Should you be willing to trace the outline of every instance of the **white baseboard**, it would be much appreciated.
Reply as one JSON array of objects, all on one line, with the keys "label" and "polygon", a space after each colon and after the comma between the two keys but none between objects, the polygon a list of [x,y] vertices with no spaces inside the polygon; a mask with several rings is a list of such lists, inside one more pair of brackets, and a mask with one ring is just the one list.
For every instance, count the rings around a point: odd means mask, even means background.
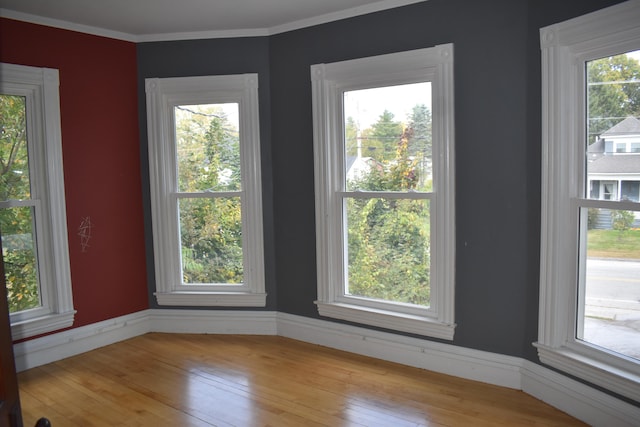
[{"label": "white baseboard", "polygon": [[18,372],[89,351],[107,345],[149,332],[149,326],[151,309],[127,315],[49,335],[39,338],[14,344],[14,355]]},{"label": "white baseboard", "polygon": [[526,393],[555,407],[593,426],[620,427],[631,427],[640,425],[640,408],[629,404],[623,401],[540,365],[524,360],[522,371],[522,390]]},{"label": "white baseboard", "polygon": [[270,311],[248,311],[226,310],[186,310],[164,309],[149,310],[150,324],[150,332],[181,333],[227,334],[277,335],[276,312]]},{"label": "white baseboard", "polygon": [[640,419],[640,407],[636,407],[544,367],[523,359],[446,344],[327,321],[270,311],[202,310],[150,309],[13,345],[17,370],[21,371],[85,352],[103,346],[150,332],[185,333],[278,335],[294,339],[468,379],[521,390],[591,425],[612,427],[637,426]]},{"label": "white baseboard", "polygon": [[251,311],[150,309],[84,326],[35,339],[14,344],[14,355],[18,372],[89,351],[94,349],[150,332],[221,334],[242,334],[275,335],[277,331],[275,312]]},{"label": "white baseboard", "polygon": [[437,372],[521,390],[520,371],[522,359],[518,358],[419,339],[321,320],[314,319],[282,313],[277,313],[278,335],[394,362]]}]

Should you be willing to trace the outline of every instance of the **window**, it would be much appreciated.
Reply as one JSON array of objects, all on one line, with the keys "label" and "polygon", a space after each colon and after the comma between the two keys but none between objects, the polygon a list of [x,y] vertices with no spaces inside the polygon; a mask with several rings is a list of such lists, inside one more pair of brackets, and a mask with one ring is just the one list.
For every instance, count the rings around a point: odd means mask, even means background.
[{"label": "window", "polygon": [[162,305],[211,306],[263,306],[267,303],[265,294],[261,194],[261,179],[258,109],[258,78],[256,74],[147,79],[146,83],[152,208],[157,302]]},{"label": "window", "polygon": [[640,402],[640,306],[640,236],[638,232],[640,160],[633,147],[640,139],[640,51],[640,10],[634,2],[627,2],[595,13],[541,29],[543,92],[543,157],[540,307],[538,352],[541,362]]},{"label": "window", "polygon": [[386,328],[445,339],[454,339],[454,256],[453,44],[430,48],[313,66],[311,70],[313,97],[318,275],[318,308],[320,315]]},{"label": "window", "polygon": [[69,261],[62,161],[58,70],[0,63],[0,230],[2,234],[2,255],[5,265],[5,275],[13,339],[19,339],[71,326],[74,318]]}]

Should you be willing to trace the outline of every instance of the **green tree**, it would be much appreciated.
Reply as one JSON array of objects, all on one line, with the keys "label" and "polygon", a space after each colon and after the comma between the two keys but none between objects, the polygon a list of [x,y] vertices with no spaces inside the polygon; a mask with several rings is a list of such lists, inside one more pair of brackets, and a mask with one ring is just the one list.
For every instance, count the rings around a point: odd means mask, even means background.
[{"label": "green tree", "polygon": [[418,162],[421,173],[418,188],[423,191],[431,191],[432,153],[432,118],[430,109],[424,104],[418,104],[413,107],[409,119],[407,135],[408,135],[408,155],[414,158]]},{"label": "green tree", "polygon": [[431,158],[432,148],[432,118],[430,109],[424,104],[418,104],[413,107],[409,119],[408,127],[411,132],[408,138],[408,151],[409,155],[417,155],[419,154],[425,157]]},{"label": "green tree", "polygon": [[588,139],[589,143],[595,142],[595,136],[599,135],[628,116],[640,117],[640,62],[632,57],[623,54],[591,61],[587,65],[588,106],[589,112]]},{"label": "green tree", "polygon": [[[2,254],[4,259],[6,287],[10,313],[36,307],[40,304],[37,266],[32,229],[32,211],[30,207],[8,207],[0,209],[0,231],[2,235]],[[20,96],[0,95],[0,201],[31,199],[30,189],[26,117],[26,99]]]},{"label": "green tree", "polygon": [[[429,306],[430,296],[430,251],[429,210],[427,201],[378,198],[353,198],[348,200],[347,212],[348,218],[348,233],[349,293],[353,295]],[[374,191],[406,191],[415,189],[420,177],[416,159],[408,156],[409,139],[407,132],[396,140],[396,150],[394,159],[384,168],[372,168],[369,173],[361,178],[364,182],[356,186]]]},{"label": "green tree", "polygon": [[611,213],[612,224],[612,228],[620,232],[620,235],[626,231],[630,230],[632,226],[635,219],[634,213],[632,211],[618,210],[613,210]]},{"label": "green tree", "polygon": [[372,157],[379,161],[388,160],[393,159],[395,154],[395,146],[403,131],[402,123],[394,120],[394,114],[385,109],[379,117],[377,122],[372,125],[371,128],[364,131],[362,137],[362,142],[363,156]]}]

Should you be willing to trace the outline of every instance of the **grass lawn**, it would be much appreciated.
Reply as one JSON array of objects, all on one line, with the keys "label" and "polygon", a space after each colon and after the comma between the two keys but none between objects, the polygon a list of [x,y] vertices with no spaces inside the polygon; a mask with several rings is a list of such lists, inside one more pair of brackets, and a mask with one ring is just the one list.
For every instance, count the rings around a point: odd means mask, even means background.
[{"label": "grass lawn", "polygon": [[614,230],[588,230],[588,257],[610,258],[633,259],[640,259],[640,230],[636,229],[621,232]]}]

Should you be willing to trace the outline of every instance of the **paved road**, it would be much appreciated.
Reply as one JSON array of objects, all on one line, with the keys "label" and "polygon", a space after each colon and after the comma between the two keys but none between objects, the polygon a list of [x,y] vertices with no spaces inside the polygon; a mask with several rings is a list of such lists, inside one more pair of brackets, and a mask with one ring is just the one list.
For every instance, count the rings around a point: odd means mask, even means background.
[{"label": "paved road", "polygon": [[632,261],[589,259],[587,263],[585,322],[584,340],[640,360],[640,262]]},{"label": "paved road", "polygon": [[603,260],[601,259],[589,259],[587,263],[587,298],[597,298],[608,299],[640,303],[640,262],[634,261]]}]

